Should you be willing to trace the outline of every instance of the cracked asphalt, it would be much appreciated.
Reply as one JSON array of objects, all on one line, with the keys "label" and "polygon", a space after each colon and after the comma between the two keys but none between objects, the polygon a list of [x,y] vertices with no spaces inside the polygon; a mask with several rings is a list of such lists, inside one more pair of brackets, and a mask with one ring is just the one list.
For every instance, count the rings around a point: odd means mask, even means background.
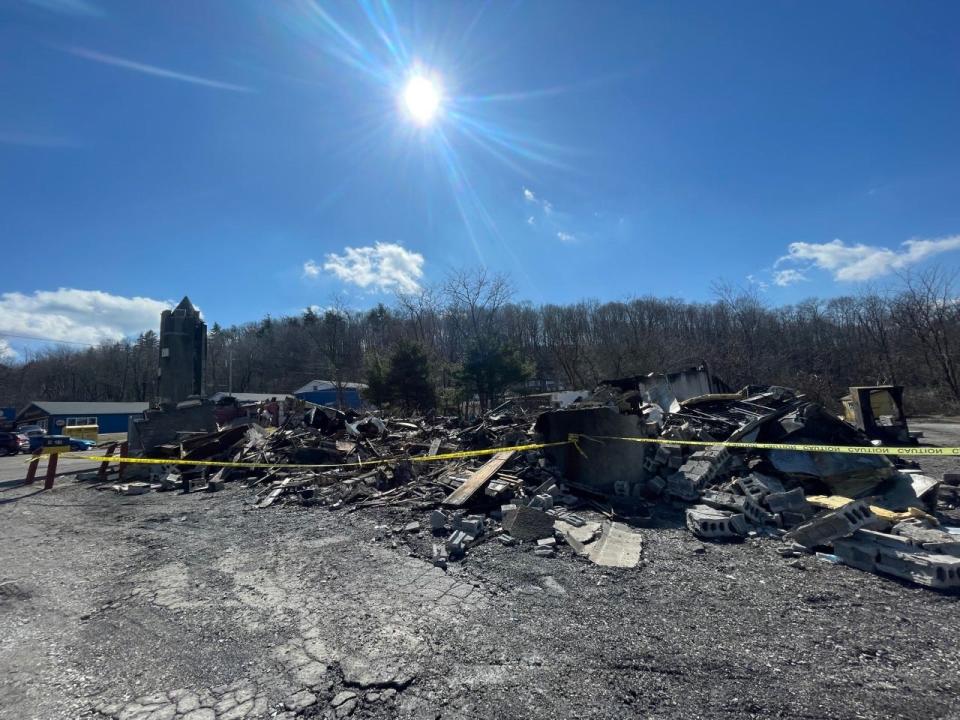
[{"label": "cracked asphalt", "polygon": [[[392,530],[415,518],[427,523],[427,509],[329,510],[318,508],[250,509],[248,491],[236,484],[214,494],[155,493],[127,498],[64,478],[47,493],[15,485],[23,461],[4,457],[0,469],[0,719],[226,720],[244,718],[634,718],[799,718],[960,718],[959,599],[809,558],[795,564],[778,556],[779,540],[759,539],[733,544],[703,544],[682,528],[682,513],[665,509],[644,529],[643,564],[632,570],[601,569],[563,549],[553,558],[537,557],[530,548],[483,544],[444,572],[425,560],[431,538]],[[930,424],[929,440],[960,445],[960,425]],[[922,463],[932,475],[955,469],[944,459]]]}]

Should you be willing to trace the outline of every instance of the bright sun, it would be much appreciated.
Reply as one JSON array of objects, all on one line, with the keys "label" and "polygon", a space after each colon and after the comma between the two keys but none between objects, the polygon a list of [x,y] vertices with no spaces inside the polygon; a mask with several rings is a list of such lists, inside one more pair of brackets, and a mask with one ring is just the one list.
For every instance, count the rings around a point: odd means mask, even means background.
[{"label": "bright sun", "polygon": [[440,110],[441,100],[441,90],[436,82],[421,75],[415,75],[408,80],[403,90],[402,96],[403,104],[407,112],[416,123],[422,126],[426,126],[432,123]]}]

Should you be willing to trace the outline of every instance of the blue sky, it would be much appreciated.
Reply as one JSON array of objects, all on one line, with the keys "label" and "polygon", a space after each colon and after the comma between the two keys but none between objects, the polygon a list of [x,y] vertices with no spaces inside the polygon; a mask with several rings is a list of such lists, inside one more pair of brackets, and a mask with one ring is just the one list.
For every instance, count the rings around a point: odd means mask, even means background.
[{"label": "blue sky", "polygon": [[[31,345],[14,334],[92,343],[155,325],[160,307],[188,293],[209,320],[229,324],[340,301],[361,308],[440,280],[449,269],[481,265],[511,275],[519,298],[536,303],[662,295],[709,301],[715,281],[755,286],[770,305],[857,292],[911,268],[960,266],[960,57],[956,42],[960,5],[952,2],[388,2],[9,0],[0,7],[0,278],[0,339],[8,355]],[[432,83],[442,97],[434,121],[420,125],[404,105],[404,88],[415,75]]]}]

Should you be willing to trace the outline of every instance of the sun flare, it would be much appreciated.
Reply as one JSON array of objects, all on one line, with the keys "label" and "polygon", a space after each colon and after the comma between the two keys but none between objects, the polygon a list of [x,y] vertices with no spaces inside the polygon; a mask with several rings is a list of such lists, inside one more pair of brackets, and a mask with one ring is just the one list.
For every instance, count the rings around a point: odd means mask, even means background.
[{"label": "sun flare", "polygon": [[403,106],[412,120],[419,125],[424,126],[430,125],[437,117],[441,108],[442,94],[437,82],[423,75],[414,75],[407,82],[403,90],[402,96]]}]

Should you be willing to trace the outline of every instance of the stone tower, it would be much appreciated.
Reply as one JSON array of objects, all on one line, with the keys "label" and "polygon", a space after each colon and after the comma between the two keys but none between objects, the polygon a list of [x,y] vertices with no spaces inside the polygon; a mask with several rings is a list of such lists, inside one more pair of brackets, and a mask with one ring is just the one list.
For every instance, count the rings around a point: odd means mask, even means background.
[{"label": "stone tower", "polygon": [[204,396],[203,382],[207,344],[205,323],[186,295],[175,309],[162,311],[160,330],[160,354],[158,372],[158,398],[161,405],[177,404],[191,396]]}]

